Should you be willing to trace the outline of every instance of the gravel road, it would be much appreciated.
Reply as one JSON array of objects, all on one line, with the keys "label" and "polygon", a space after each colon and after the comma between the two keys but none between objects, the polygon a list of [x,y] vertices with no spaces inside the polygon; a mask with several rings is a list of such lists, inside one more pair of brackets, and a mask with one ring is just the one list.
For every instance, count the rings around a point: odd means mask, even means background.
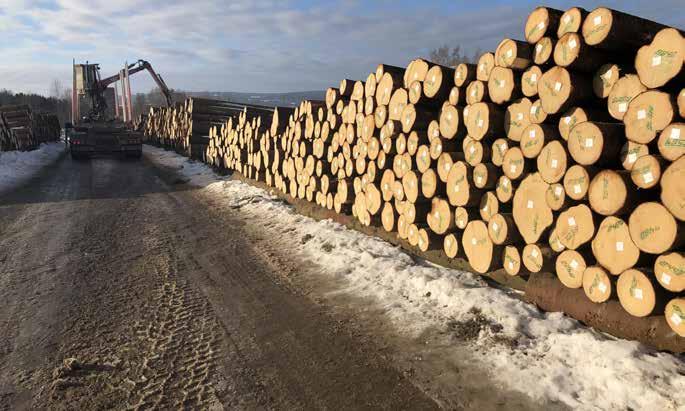
[{"label": "gravel road", "polygon": [[177,177],[148,163],[105,158],[78,163],[64,157],[21,189],[0,196],[0,409],[200,408],[205,409],[435,409],[437,404],[375,348],[373,340],[292,285],[288,278],[296,276],[299,263],[256,248],[242,221],[232,218],[230,212],[213,207]]}]

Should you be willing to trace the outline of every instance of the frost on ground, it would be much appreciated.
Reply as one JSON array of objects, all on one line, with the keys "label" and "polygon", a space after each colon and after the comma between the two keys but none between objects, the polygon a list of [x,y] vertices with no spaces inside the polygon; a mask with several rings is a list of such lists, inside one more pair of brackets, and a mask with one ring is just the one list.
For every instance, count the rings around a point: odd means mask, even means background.
[{"label": "frost on ground", "polygon": [[668,410],[681,409],[685,403],[685,362],[682,357],[654,351],[639,343],[619,339],[597,332],[559,313],[545,313],[522,301],[518,292],[491,288],[475,274],[441,267],[424,261],[418,261],[397,247],[330,221],[317,221],[297,214],[293,209],[265,191],[241,182],[217,176],[209,167],[186,159],[174,153],[145,146],[146,155],[159,164],[179,170],[191,183],[237,208],[247,217],[264,224],[264,230],[274,230],[273,239],[282,243],[299,256],[321,266],[320,274],[346,280],[340,292],[374,298],[387,314],[399,332],[405,335],[416,336],[429,327],[447,324],[463,335],[474,355],[490,373],[489,378],[498,382],[504,388],[522,392],[536,400],[560,402],[577,409],[639,409]]},{"label": "frost on ground", "polygon": [[18,151],[0,152],[0,192],[14,188],[20,185],[41,171],[42,168],[54,162],[65,150],[65,144],[61,142],[41,144],[38,149],[31,151]]}]

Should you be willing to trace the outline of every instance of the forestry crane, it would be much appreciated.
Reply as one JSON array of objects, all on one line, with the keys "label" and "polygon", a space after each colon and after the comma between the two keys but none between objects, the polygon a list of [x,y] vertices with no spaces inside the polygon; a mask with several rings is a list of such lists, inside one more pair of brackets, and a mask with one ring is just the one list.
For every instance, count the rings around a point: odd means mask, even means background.
[{"label": "forestry crane", "polygon": [[[140,133],[131,129],[132,115],[131,95],[129,77],[143,70],[147,70],[163,95],[169,108],[173,103],[171,92],[162,78],[152,67],[150,63],[144,60],[139,60],[134,63],[125,65],[120,72],[104,79],[100,77],[100,68],[98,63],[73,64],[72,122],[65,125],[72,158],[76,159],[87,158],[94,154],[113,153],[120,153],[127,156],[139,158],[142,154],[142,139]],[[120,88],[121,98],[119,101],[117,93]],[[114,102],[113,111],[109,105]],[[117,81],[122,85],[117,87]]]}]

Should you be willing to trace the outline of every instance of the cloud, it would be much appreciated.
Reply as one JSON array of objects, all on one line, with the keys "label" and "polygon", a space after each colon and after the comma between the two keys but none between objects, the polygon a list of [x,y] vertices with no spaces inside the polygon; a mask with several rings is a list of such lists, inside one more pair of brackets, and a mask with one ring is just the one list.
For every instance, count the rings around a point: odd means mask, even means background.
[{"label": "cloud", "polygon": [[[4,41],[0,44],[2,87],[25,91],[46,92],[52,78],[57,77],[65,84],[70,84],[70,63],[72,58],[100,62],[105,76],[114,73],[128,60],[145,59],[150,61],[171,87],[189,90],[221,90],[267,92],[322,88],[335,84],[342,78],[362,78],[380,62],[404,66],[413,58],[427,54],[430,49],[443,45],[461,45],[464,51],[492,50],[503,37],[521,38],[526,15],[536,5],[527,0],[518,2],[473,2],[446,0],[411,2],[404,0],[369,2],[353,0],[311,2],[307,0],[234,0],[230,1],[132,0],[0,0],[0,36]],[[648,7],[635,0],[608,0],[609,5],[683,27],[685,19],[681,13],[674,13],[682,0],[651,1]],[[132,80],[137,90],[145,91],[153,86],[153,82],[141,73]],[[576,5],[564,0],[548,2],[561,9]],[[589,1],[579,0],[589,10],[595,6]]]}]

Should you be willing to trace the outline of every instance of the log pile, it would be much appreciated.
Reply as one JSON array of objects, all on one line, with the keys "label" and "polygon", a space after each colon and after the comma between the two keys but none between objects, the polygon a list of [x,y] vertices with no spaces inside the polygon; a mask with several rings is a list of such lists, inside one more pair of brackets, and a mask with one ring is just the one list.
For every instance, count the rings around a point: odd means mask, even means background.
[{"label": "log pile", "polygon": [[45,113],[33,113],[31,109],[28,105],[8,105],[4,106],[0,106],[0,151],[22,150],[22,151],[34,149],[41,143],[53,141],[57,141],[60,136],[61,126],[56,115]]},{"label": "log pile", "polygon": [[[203,122],[201,134],[207,132],[204,160],[213,166],[234,170],[297,198],[312,201],[324,208],[354,215],[362,225],[384,227],[420,251],[441,250],[450,258],[466,258],[475,272],[486,273],[501,269],[513,277],[552,271],[565,287],[582,289],[588,300],[598,304],[616,298],[628,314],[638,317],[663,315],[675,334],[685,336],[685,108],[685,41],[681,31],[604,7],[589,11],[577,7],[564,11],[539,6],[525,22],[524,40],[504,39],[492,52],[484,53],[477,63],[446,67],[421,59],[412,60],[406,68],[381,64],[365,80],[342,80],[338,87],[328,88],[325,101],[304,101],[294,109],[279,107],[272,111],[246,107]],[[154,109],[149,113],[146,130],[151,139],[169,146],[189,142],[188,102],[172,110]]]},{"label": "log pile", "polygon": [[188,98],[183,102],[177,103],[172,107],[162,107],[158,108],[152,107],[146,117],[144,131],[150,142],[173,148],[193,158],[202,159],[209,144],[211,129],[224,124],[228,120],[236,116],[246,108],[251,112],[260,113],[270,113],[274,108],[252,105],[247,106],[225,101],[200,98]]}]

